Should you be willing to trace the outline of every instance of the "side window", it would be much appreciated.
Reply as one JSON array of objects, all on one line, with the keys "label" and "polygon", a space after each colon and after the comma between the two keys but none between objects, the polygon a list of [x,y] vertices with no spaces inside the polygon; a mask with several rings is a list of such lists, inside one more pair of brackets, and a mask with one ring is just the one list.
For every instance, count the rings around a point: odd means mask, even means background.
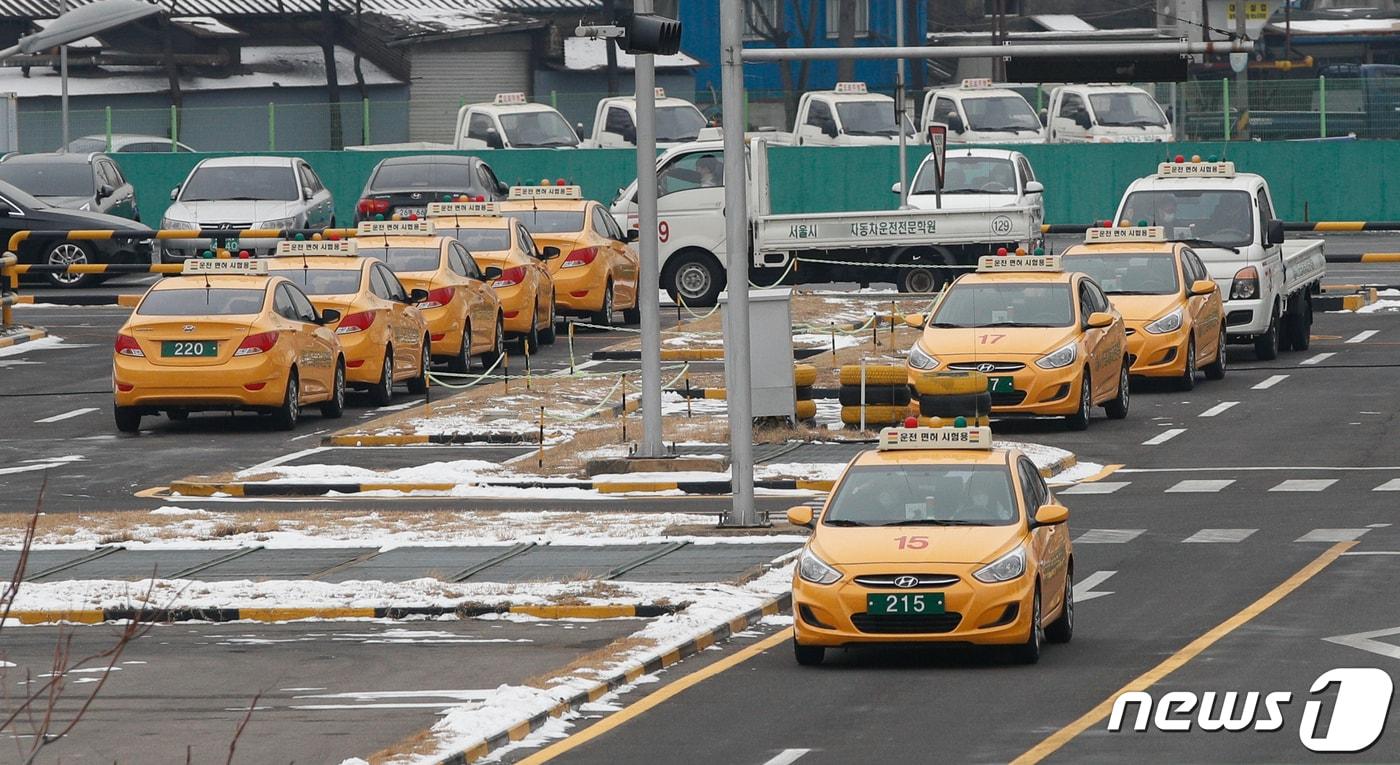
[{"label": "side window", "polygon": [[1261,188],[1257,197],[1259,218],[1260,220],[1259,229],[1261,236],[1268,231],[1269,221],[1275,218],[1267,191]]},{"label": "side window", "polygon": [[313,305],[303,292],[296,288],[289,286],[283,287],[289,292],[293,307],[296,313],[297,320],[310,323],[315,322],[317,315],[316,311]]},{"label": "side window", "polygon": [[658,197],[693,189],[722,187],[724,174],[722,153],[718,152],[695,152],[678,157],[661,169],[658,175]]},{"label": "side window", "polygon": [[1091,295],[1089,282],[1086,280],[1081,280],[1079,287],[1079,298],[1080,318],[1081,324],[1087,320],[1088,316],[1096,310],[1092,295]]},{"label": "side window", "polygon": [[394,273],[389,269],[382,265],[377,265],[376,268],[380,274],[389,295],[391,299],[402,302],[407,302],[408,298],[407,291]]},{"label": "side window", "polygon": [[1108,311],[1110,308],[1110,302],[1097,284],[1092,282],[1087,282],[1086,286],[1088,289],[1090,298],[1094,306],[1094,311]]},{"label": "side window", "polygon": [[1208,271],[1197,255],[1191,249],[1184,252],[1187,262],[1189,263],[1193,273],[1192,281],[1207,279],[1211,278]]},{"label": "side window", "polygon": [[1028,183],[1037,180],[1031,166],[1027,159],[1023,156],[1017,158],[1017,164],[1024,183]]},{"label": "side window", "polygon": [[477,167],[477,174],[479,182],[486,195],[493,196],[497,193],[497,182],[490,169],[486,165],[482,164]]},{"label": "side window", "polygon": [[634,134],[635,128],[632,118],[625,108],[615,107],[610,107],[607,112],[603,131],[623,136],[628,136]]},{"label": "side window", "polygon": [[932,115],[932,121],[948,125],[951,119],[959,116],[956,107],[955,102],[948,98],[940,97],[935,100]]},{"label": "side window", "polygon": [[1047,498],[1038,470],[1027,459],[1023,458],[1018,463],[1020,481],[1022,485],[1022,493],[1026,511],[1028,516],[1032,516],[1039,507],[1044,504]]},{"label": "side window", "polygon": [[278,285],[274,297],[273,309],[275,313],[287,319],[295,321],[300,319],[297,310],[291,295],[290,289],[286,284]]},{"label": "side window", "polygon": [[448,261],[449,270],[458,276],[467,277],[471,276],[470,270],[465,263],[461,253],[455,248],[449,250]]},{"label": "side window", "polygon": [[319,192],[324,188],[319,178],[312,169],[308,165],[302,164],[300,167],[300,172],[303,184],[314,192]]},{"label": "side window", "polygon": [[372,267],[370,271],[370,290],[373,295],[382,299],[392,299],[392,294],[380,268]]},{"label": "side window", "polygon": [[591,214],[592,224],[595,233],[600,236],[616,239],[608,222],[611,217],[604,212],[601,207],[594,207]]},{"label": "side window", "polygon": [[1079,113],[1084,111],[1083,101],[1078,95],[1070,94],[1065,94],[1061,102],[1061,106],[1057,116],[1060,117],[1073,119]]},{"label": "side window", "polygon": [[493,126],[489,117],[484,114],[479,113],[475,113],[470,116],[468,126],[468,138],[486,141],[488,140],[488,133]]},{"label": "side window", "polygon": [[834,122],[830,108],[825,102],[813,99],[809,101],[808,113],[806,124],[821,128],[835,123]]},{"label": "side window", "polygon": [[539,257],[540,253],[538,248],[529,233],[523,226],[519,226],[517,230],[522,249],[529,255],[535,257]]},{"label": "side window", "polygon": [[478,264],[464,246],[454,242],[453,252],[459,260],[465,276],[473,279],[482,280],[482,271]]},{"label": "side window", "polygon": [[169,143],[160,144],[148,142],[140,142],[128,144],[121,148],[121,152],[127,152],[150,153],[163,151],[168,152],[170,148]]}]

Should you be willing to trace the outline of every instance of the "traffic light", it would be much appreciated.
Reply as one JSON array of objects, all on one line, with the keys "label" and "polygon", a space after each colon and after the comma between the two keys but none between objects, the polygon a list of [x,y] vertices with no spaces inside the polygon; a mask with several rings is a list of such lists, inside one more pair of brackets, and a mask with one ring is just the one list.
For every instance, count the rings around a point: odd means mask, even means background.
[{"label": "traffic light", "polygon": [[682,27],[680,22],[666,17],[653,14],[634,14],[623,21],[624,34],[618,41],[621,48],[628,53],[648,53],[664,55],[673,55],[679,52]]}]

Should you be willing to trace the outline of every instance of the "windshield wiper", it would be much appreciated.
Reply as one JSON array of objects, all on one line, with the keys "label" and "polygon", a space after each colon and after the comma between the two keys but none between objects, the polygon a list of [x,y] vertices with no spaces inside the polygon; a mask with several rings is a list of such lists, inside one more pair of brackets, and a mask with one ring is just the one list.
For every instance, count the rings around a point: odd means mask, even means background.
[{"label": "windshield wiper", "polygon": [[1239,248],[1210,240],[1201,238],[1190,238],[1184,239],[1174,240],[1197,247],[1207,247],[1225,249],[1237,254],[1240,252]]},{"label": "windshield wiper", "polygon": [[950,519],[912,519],[910,520],[899,521],[880,525],[888,527],[897,526],[919,526],[923,525],[932,526],[987,526],[991,524],[980,521]]},{"label": "windshield wiper", "polygon": [[933,322],[927,325],[934,328],[969,328],[969,325],[945,322]]},{"label": "windshield wiper", "polygon": [[871,525],[869,524],[852,520],[844,519],[829,519],[824,521],[825,525],[847,527],[863,527]]},{"label": "windshield wiper", "polygon": [[1034,327],[1050,327],[1055,325],[1040,323],[1008,322],[993,322],[979,325],[983,327]]},{"label": "windshield wiper", "polygon": [[880,131],[878,130],[874,131],[854,130],[849,128],[845,131],[848,135],[857,136],[878,136],[887,137],[897,135],[897,131]]},{"label": "windshield wiper", "polygon": [[1104,291],[1110,295],[1154,295],[1171,294],[1158,291],[1136,290],[1117,290],[1115,291]]}]

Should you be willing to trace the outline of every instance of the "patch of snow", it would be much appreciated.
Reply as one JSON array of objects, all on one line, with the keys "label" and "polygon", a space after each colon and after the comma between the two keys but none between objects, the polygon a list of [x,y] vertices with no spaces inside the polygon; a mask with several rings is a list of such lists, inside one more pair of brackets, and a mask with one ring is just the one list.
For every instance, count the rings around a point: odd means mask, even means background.
[{"label": "patch of snow", "polygon": [[[24,342],[6,347],[0,349],[0,357],[5,357],[18,355],[32,351],[53,349],[63,347],[63,338],[52,336],[42,338]],[[1,73],[6,68],[0,68]]]},{"label": "patch of snow", "polygon": [[1098,473],[1104,469],[1102,465],[1090,462],[1079,462],[1073,466],[1047,479],[1052,485],[1058,486],[1074,484]]},{"label": "patch of snow", "polygon": [[[1391,312],[1400,311],[1400,300],[1385,300],[1383,299],[1357,309],[1354,313],[1359,314],[1367,314],[1381,312]],[[1336,311],[1332,313],[1352,313],[1345,311]],[[1394,291],[1385,291],[1388,292],[1396,292]]]},{"label": "patch of snow", "polygon": [[151,515],[166,516],[209,515],[208,511],[202,509],[186,508],[175,506],[163,506],[150,512]]}]

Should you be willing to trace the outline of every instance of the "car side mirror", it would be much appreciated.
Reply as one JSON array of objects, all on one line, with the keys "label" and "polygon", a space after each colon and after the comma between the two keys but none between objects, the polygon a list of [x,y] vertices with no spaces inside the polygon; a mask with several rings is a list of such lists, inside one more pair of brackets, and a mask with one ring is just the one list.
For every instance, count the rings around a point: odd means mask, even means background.
[{"label": "car side mirror", "polygon": [[509,191],[509,187],[506,183],[498,181],[496,185],[496,190],[498,194],[502,195],[506,195]]},{"label": "car side mirror", "polygon": [[624,241],[631,243],[639,241],[640,237],[640,233],[639,229],[628,229],[624,235]]},{"label": "car side mirror", "polygon": [[342,317],[341,311],[334,309],[324,309],[319,315],[316,323],[323,326],[338,323]]},{"label": "car side mirror", "polygon": [[1025,189],[1025,194],[1035,194],[1044,192],[1044,187],[1042,183],[1038,181],[1031,181],[1026,184]]},{"label": "car side mirror", "polygon": [[637,143],[636,128],[628,128],[623,131],[622,136],[625,141],[633,144]]},{"label": "car side mirror", "polygon": [[1216,291],[1218,287],[1215,281],[1210,279],[1201,279],[1192,283],[1190,289],[1191,296],[1199,296],[1208,295]]},{"label": "car side mirror", "polygon": [[550,260],[559,257],[562,253],[559,247],[547,246],[542,248],[540,256],[540,260]]},{"label": "car side mirror", "polygon": [[177,200],[180,189],[178,186],[171,189],[170,194],[170,200],[173,201]]},{"label": "car side mirror", "polygon": [[965,133],[966,127],[962,119],[955,115],[949,117],[947,124],[949,130],[956,133]]},{"label": "car side mirror", "polygon": [[1043,108],[1039,112],[1039,119],[1043,127],[1048,127],[1048,110]]},{"label": "car side mirror", "polygon": [[891,193],[896,194],[902,194],[903,184],[899,182],[895,182],[891,187]]},{"label": "car side mirror", "polygon": [[820,127],[821,132],[825,135],[832,138],[837,137],[839,133],[834,120],[829,119],[821,122]]},{"label": "car side mirror", "polygon": [[501,268],[494,266],[486,267],[482,272],[482,281],[492,281],[501,276],[503,272]]},{"label": "car side mirror", "polygon": [[417,304],[422,302],[428,298],[428,291],[420,288],[415,288],[410,291],[407,302],[410,304]]},{"label": "car side mirror", "polygon": [[922,329],[927,320],[927,314],[907,314],[902,318],[906,326],[917,329]]},{"label": "car side mirror", "polygon": [[1090,129],[1092,126],[1092,122],[1087,112],[1082,111],[1074,113],[1073,121],[1080,127],[1084,129]]},{"label": "car side mirror", "polygon": [[308,200],[312,199],[316,193],[309,187],[303,187],[302,189],[303,199]]},{"label": "car side mirror", "polygon": [[791,507],[787,512],[787,519],[790,524],[809,528],[815,528],[813,508],[804,505]]},{"label": "car side mirror", "polygon": [[1048,526],[1064,524],[1068,521],[1069,513],[1068,509],[1062,505],[1052,504],[1047,504],[1039,507],[1036,511],[1034,517],[1034,526]]},{"label": "car side mirror", "polygon": [[1286,239],[1286,234],[1283,221],[1275,219],[1269,221],[1268,228],[1268,246],[1276,245],[1284,243]]},{"label": "car side mirror", "polygon": [[486,142],[489,148],[503,148],[503,141],[499,133],[496,128],[492,127],[487,129],[486,134]]},{"label": "car side mirror", "polygon": [[101,200],[109,197],[114,194],[115,190],[110,184],[105,184],[105,183],[97,187],[96,192],[96,199]]},{"label": "car side mirror", "polygon": [[1097,311],[1090,314],[1085,323],[1086,328],[1093,329],[1100,329],[1110,327],[1114,321],[1113,315],[1107,312]]}]

